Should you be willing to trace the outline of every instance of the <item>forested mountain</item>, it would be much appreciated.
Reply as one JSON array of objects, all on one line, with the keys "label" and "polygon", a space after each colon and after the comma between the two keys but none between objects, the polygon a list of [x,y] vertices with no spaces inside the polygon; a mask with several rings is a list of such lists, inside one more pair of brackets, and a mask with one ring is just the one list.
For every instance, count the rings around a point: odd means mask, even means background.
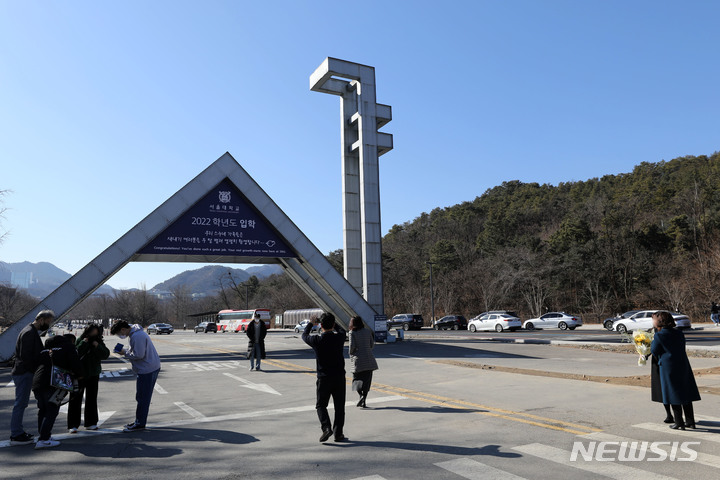
[{"label": "forested mountain", "polygon": [[711,301],[720,299],[720,153],[710,156],[686,157],[655,163],[641,163],[630,173],[552,185],[511,181],[490,189],[472,201],[423,214],[411,222],[394,226],[383,240],[386,305],[389,314],[402,311],[429,312],[429,261],[433,264],[437,316],[445,313],[458,312],[472,315],[488,309],[514,309],[526,317],[550,310],[561,310],[586,315],[588,320],[637,307],[683,310],[697,320],[703,319]]}]

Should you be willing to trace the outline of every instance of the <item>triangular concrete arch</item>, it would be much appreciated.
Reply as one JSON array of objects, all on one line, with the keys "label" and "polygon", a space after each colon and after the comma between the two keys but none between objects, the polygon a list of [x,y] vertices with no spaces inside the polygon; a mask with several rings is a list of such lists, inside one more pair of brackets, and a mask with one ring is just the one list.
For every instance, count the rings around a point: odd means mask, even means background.
[{"label": "triangular concrete arch", "polygon": [[[44,309],[53,309],[59,319],[131,261],[225,263],[279,263],[291,277],[319,307],[331,312],[344,324],[353,315],[360,315],[370,328],[374,328],[375,311],[341,274],[336,271],[324,256],[229,153],[225,153],[197,176],[99,255],[39,303],[0,336],[0,361],[6,361],[13,355],[16,338],[22,328],[32,322],[38,312]],[[218,214],[228,199],[228,186],[235,188],[245,203],[271,228],[264,238],[272,239],[259,244],[259,240],[246,240],[247,247],[231,246],[215,253],[196,241],[202,239],[193,237],[181,238],[173,245],[170,234],[175,225],[215,189],[222,188],[221,198],[217,203]],[[199,244],[196,250],[188,247],[194,243]],[[217,245],[229,245],[221,240]],[[239,231],[231,226],[230,231]]]}]

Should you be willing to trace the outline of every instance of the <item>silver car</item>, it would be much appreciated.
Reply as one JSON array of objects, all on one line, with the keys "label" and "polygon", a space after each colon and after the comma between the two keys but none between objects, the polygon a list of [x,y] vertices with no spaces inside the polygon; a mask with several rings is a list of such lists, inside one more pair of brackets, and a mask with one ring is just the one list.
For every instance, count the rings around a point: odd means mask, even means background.
[{"label": "silver car", "polygon": [[527,330],[533,330],[537,328],[558,328],[561,330],[573,330],[579,326],[583,325],[582,319],[578,316],[570,315],[563,312],[549,312],[537,318],[530,319],[524,322],[523,328]]},{"label": "silver car", "polygon": [[[655,309],[651,310],[643,310],[636,313],[628,318],[615,321],[612,329],[620,333],[625,333],[629,331],[641,330],[648,330],[653,328],[652,315],[659,310]],[[670,312],[676,323],[677,328],[682,329],[691,327],[691,323],[688,316],[678,312],[674,313]]]}]

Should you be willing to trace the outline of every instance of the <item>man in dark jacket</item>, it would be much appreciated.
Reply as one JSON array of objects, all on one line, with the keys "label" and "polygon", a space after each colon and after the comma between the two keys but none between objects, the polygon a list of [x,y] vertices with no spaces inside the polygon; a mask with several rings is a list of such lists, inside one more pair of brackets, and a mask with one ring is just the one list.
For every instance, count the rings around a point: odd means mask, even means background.
[{"label": "man in dark jacket", "polygon": [[261,360],[266,357],[264,340],[267,334],[267,327],[264,321],[261,320],[257,311],[253,316],[253,321],[250,322],[246,330],[246,334],[249,339],[248,346],[248,357],[250,360],[250,368],[251,372],[254,368],[258,371],[262,370],[260,369]]},{"label": "man in dark jacket", "polygon": [[11,373],[15,388],[15,399],[11,419],[11,430],[10,445],[25,445],[34,443],[34,436],[24,431],[23,424],[24,413],[28,404],[33,381],[33,376],[38,366],[40,359],[40,353],[43,349],[40,333],[48,330],[55,318],[54,312],[50,310],[43,310],[37,314],[35,321],[22,329],[18,337],[15,350],[15,362]]},{"label": "man in dark jacket", "polygon": [[[307,324],[301,338],[315,350],[317,375],[316,388],[316,408],[323,432],[320,438],[320,442],[326,442],[333,434],[335,442],[341,442],[347,440],[343,433],[345,414],[346,387],[343,350],[345,338],[345,333],[338,328],[335,323],[335,317],[330,313],[323,313],[319,320],[315,319]],[[333,398],[334,408],[334,421],[331,425],[327,407],[331,396]],[[320,322],[322,331],[320,335],[311,336],[312,327]]]}]

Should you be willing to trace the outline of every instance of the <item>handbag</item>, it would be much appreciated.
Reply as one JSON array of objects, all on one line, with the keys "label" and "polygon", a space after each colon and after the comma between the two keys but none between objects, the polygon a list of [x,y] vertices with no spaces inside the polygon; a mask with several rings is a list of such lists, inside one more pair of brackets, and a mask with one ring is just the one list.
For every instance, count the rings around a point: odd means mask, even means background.
[{"label": "handbag", "polygon": [[78,392],[78,386],[77,381],[72,373],[72,372],[57,366],[51,363],[51,367],[50,386],[57,389],[64,390],[68,392]]}]

